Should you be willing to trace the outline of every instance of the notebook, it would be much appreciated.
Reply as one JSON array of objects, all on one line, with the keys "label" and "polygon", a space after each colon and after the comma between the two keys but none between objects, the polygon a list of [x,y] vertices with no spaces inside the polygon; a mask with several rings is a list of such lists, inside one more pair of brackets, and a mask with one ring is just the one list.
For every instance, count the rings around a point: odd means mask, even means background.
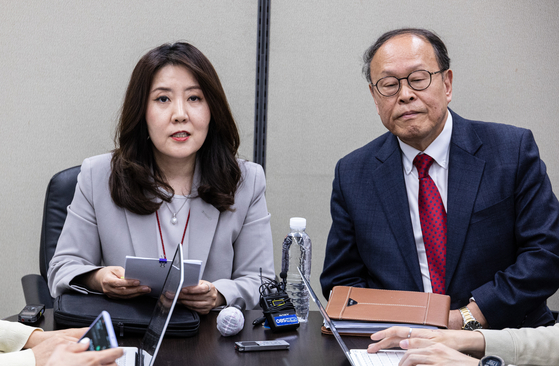
[{"label": "notebook", "polygon": [[183,250],[182,245],[178,245],[171,265],[167,264],[168,272],[164,283],[162,287],[162,291],[157,302],[147,329],[139,348],[133,347],[123,347],[124,353],[122,357],[117,360],[117,365],[122,366],[151,366],[154,364],[157,354],[177,301],[182,287],[184,266],[183,261]]},{"label": "notebook", "polygon": [[402,350],[382,350],[375,354],[367,353],[367,349],[355,349],[349,350],[329,316],[315,293],[306,277],[300,271],[299,267],[297,267],[298,270],[312,299],[316,303],[319,308],[320,312],[342,350],[352,366],[375,366],[398,365],[400,360],[406,352]]},{"label": "notebook", "polygon": [[331,292],[325,309],[341,334],[348,333],[359,333],[363,332],[369,335],[394,325],[416,328],[437,329],[436,327],[447,328],[450,308],[450,296],[446,295],[413,291],[404,291],[344,286],[335,286]]},{"label": "notebook", "polygon": [[[130,279],[136,279],[140,281],[140,284],[151,288],[150,296],[157,297],[161,294],[162,287],[168,272],[165,264],[167,261],[163,259],[135,257],[133,256],[126,256],[125,263],[125,278]],[[202,261],[198,260],[184,260],[183,275],[184,278],[182,287],[198,285],[202,274],[201,269]]]}]

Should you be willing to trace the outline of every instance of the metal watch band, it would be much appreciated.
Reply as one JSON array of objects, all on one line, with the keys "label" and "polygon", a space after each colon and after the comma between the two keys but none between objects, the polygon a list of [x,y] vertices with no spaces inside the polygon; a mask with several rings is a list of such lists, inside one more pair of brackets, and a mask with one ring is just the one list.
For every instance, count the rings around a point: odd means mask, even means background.
[{"label": "metal watch band", "polygon": [[474,317],[469,309],[466,306],[459,309],[463,319],[463,324],[466,324],[471,321],[476,321],[475,317]]},{"label": "metal watch band", "polygon": [[467,307],[463,307],[459,309],[462,316],[464,322],[462,328],[464,330],[469,330],[469,331],[483,328],[481,324],[475,318],[471,312]]}]

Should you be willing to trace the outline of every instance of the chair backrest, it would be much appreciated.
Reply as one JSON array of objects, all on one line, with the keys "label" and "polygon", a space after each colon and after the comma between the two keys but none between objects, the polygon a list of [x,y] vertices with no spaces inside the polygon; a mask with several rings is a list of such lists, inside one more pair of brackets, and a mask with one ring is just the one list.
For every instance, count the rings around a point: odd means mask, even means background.
[{"label": "chair backrest", "polygon": [[74,196],[77,182],[77,177],[81,169],[80,165],[64,170],[54,175],[51,179],[48,185],[45,197],[41,235],[40,242],[40,272],[42,277],[46,280],[50,261],[54,254],[58,240],[62,230],[67,214],[67,208],[70,204]]}]

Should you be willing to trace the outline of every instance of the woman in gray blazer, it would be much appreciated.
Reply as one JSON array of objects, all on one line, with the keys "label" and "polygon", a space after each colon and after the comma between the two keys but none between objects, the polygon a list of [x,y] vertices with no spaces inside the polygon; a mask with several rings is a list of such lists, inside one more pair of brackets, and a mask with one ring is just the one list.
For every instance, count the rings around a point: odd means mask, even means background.
[{"label": "woman in gray blazer", "polygon": [[126,92],[115,140],[117,146],[113,152],[84,160],[72,203],[48,272],[49,287],[53,298],[70,289],[88,293],[103,293],[112,298],[130,298],[149,293],[151,289],[132,279],[125,279],[123,267],[126,255],[153,258],[165,258],[173,253],[180,242],[188,259],[202,260],[202,280],[198,285],[183,289],[179,299],[183,305],[204,314],[218,306],[228,304],[240,297],[244,299],[248,309],[256,308],[259,299],[260,267],[264,278],[275,278],[270,221],[265,198],[265,177],[260,165],[236,159],[239,142],[239,134],[218,76],[210,62],[199,50],[187,43],[163,44],[148,52],[136,65]]}]

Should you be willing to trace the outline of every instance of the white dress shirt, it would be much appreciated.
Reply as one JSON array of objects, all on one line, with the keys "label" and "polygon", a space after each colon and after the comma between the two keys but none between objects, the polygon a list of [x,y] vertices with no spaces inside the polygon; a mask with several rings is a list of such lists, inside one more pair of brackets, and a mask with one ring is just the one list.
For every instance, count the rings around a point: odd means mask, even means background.
[{"label": "white dress shirt", "polygon": [[[404,143],[398,138],[399,144],[402,151],[402,159],[404,175],[412,225],[418,256],[424,290],[426,292],[432,292],[428,263],[422,233],[418,204],[419,182],[418,173],[416,167],[412,164],[415,156],[422,152]],[[423,153],[427,154],[433,158],[434,162],[430,168],[429,174],[438,188],[440,194],[446,211],[447,206],[448,176],[449,150],[452,131],[452,116],[449,111],[443,130],[431,144],[427,148]]]}]

